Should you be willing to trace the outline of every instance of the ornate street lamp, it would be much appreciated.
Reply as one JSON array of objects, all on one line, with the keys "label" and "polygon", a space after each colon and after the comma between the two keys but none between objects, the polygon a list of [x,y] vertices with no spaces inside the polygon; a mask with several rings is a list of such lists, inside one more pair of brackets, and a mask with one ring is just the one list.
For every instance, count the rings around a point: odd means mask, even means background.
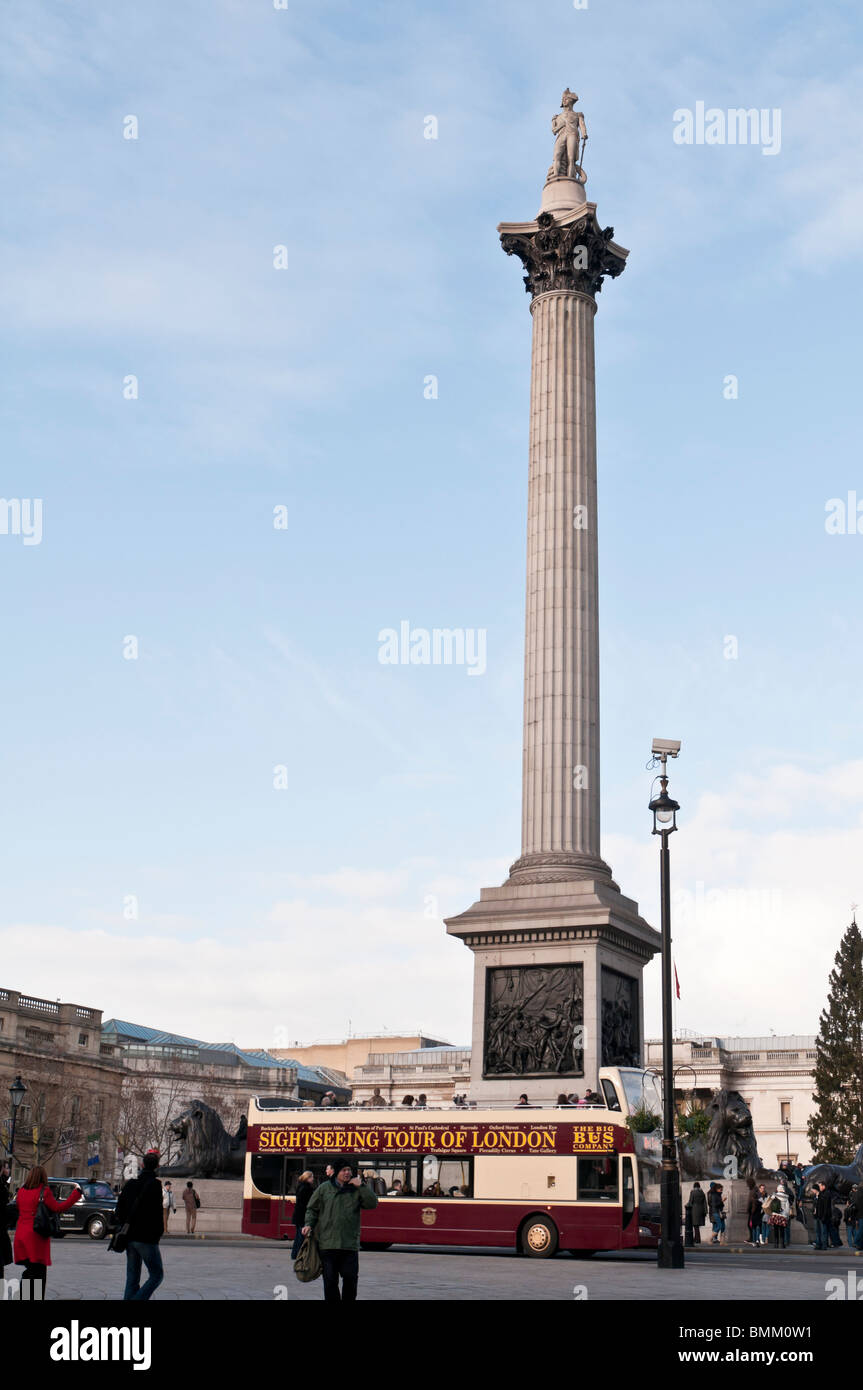
[{"label": "ornate street lamp", "polygon": [[18,1109],[27,1090],[19,1073],[9,1089],[11,1103],[11,1110],[10,1157],[14,1161],[14,1148],[16,1125]]},{"label": "ornate street lamp", "polygon": [[788,1165],[790,1168],[790,1136],[791,1122],[790,1117],[781,1121],[786,1133],[786,1152]]},{"label": "ornate street lamp", "polygon": [[662,1162],[660,1191],[661,1203],[661,1235],[658,1250],[658,1267],[680,1269],[684,1267],[684,1248],[681,1239],[681,1191],[674,1130],[675,1125],[672,1002],[672,972],[670,914],[670,877],[669,836],[677,829],[676,814],[680,805],[667,794],[667,757],[677,757],[681,746],[679,741],[654,739],[652,748],[654,759],[661,763],[660,792],[649,804],[654,820],[652,833],[661,836],[660,866],[661,870],[662,1009],[663,1112]]}]

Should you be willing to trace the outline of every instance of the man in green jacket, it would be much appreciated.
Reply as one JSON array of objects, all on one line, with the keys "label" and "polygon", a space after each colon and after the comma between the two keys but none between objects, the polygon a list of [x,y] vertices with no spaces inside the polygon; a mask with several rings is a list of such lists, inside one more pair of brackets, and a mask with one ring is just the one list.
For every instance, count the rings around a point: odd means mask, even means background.
[{"label": "man in green jacket", "polygon": [[371,1187],[363,1184],[350,1162],[344,1159],[334,1159],[334,1176],[321,1184],[312,1195],[306,1209],[306,1223],[303,1227],[303,1236],[316,1231],[323,1269],[324,1301],[356,1301],[358,1281],[361,1209],[374,1209],[379,1202]]}]

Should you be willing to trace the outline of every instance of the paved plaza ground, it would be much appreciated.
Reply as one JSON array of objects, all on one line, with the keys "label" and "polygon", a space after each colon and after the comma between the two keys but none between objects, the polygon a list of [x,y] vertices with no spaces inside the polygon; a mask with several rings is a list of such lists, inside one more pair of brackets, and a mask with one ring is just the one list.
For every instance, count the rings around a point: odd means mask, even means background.
[{"label": "paved plaza ground", "polygon": [[[562,1254],[551,1260],[532,1260],[504,1251],[394,1247],[391,1251],[361,1254],[360,1298],[367,1301],[568,1300],[728,1300],[827,1301],[829,1279],[854,1277],[850,1287],[863,1299],[863,1257],[855,1257],[845,1248],[835,1252],[707,1249],[686,1254],[686,1271],[658,1271],[653,1253],[613,1254],[579,1260]],[[321,1281],[305,1286],[294,1277],[288,1243],[244,1240],[197,1240],[169,1236],[162,1246],[166,1277],[154,1300],[256,1300],[319,1301],[322,1293]],[[126,1258],[108,1253],[106,1243],[69,1236],[52,1244],[53,1265],[48,1278],[48,1300],[120,1300],[123,1292]]]}]

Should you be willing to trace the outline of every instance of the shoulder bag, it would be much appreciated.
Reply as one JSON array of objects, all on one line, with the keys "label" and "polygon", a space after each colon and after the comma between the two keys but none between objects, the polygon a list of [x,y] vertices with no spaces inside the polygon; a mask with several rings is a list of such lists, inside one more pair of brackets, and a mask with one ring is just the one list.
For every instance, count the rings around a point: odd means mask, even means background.
[{"label": "shoulder bag", "polygon": [[114,1253],[125,1253],[129,1242],[129,1234],[131,1222],[146,1191],[145,1187],[140,1190],[135,1199],[125,1222],[111,1234],[106,1249]]},{"label": "shoulder bag", "polygon": [[45,1238],[57,1237],[60,1233],[59,1223],[57,1213],[48,1208],[44,1200],[45,1186],[40,1189],[39,1198],[33,1220],[33,1231],[37,1236]]}]

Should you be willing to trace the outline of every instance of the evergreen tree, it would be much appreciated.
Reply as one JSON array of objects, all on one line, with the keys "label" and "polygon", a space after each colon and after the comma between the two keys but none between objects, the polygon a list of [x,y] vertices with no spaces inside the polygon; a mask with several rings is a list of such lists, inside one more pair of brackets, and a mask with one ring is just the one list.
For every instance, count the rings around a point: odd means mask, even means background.
[{"label": "evergreen tree", "polygon": [[830,975],[827,1008],[821,1013],[813,1094],[816,1109],[808,1124],[808,1135],[813,1148],[815,1162],[849,1163],[863,1140],[863,938],[855,918],[843,937]]}]

